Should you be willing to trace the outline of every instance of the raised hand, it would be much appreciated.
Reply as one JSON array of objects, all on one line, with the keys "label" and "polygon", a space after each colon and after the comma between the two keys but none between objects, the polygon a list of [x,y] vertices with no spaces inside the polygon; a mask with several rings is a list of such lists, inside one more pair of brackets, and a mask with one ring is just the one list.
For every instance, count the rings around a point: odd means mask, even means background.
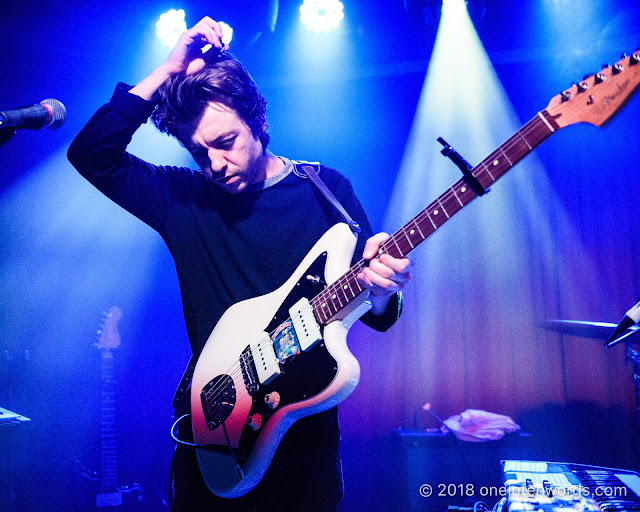
[{"label": "raised hand", "polygon": [[[207,58],[213,53],[218,53],[223,46],[225,50],[229,47],[222,44],[222,29],[219,23],[206,16],[190,29],[182,33],[177,43],[170,53],[165,62],[159,66],[137,85],[129,91],[147,100],[152,100],[154,95],[162,83],[173,75],[181,73],[192,74],[204,68]],[[206,53],[202,54],[202,49],[209,44],[213,45]]]},{"label": "raised hand", "polygon": [[[204,67],[209,52],[219,52],[221,48],[228,49],[228,46],[222,44],[222,29],[219,23],[209,17],[205,17],[191,28],[182,34],[163,65],[169,74],[182,73],[191,74],[200,70]],[[203,55],[202,48],[209,44],[213,47]]]}]

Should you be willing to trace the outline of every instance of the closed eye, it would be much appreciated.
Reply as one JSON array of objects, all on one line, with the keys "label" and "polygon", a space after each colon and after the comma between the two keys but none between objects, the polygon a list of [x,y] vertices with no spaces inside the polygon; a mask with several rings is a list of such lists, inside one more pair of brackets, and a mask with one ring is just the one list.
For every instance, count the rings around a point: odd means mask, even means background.
[{"label": "closed eye", "polygon": [[236,139],[236,137],[233,137],[219,141],[216,142],[215,146],[219,149],[226,150],[230,150],[233,146]]}]

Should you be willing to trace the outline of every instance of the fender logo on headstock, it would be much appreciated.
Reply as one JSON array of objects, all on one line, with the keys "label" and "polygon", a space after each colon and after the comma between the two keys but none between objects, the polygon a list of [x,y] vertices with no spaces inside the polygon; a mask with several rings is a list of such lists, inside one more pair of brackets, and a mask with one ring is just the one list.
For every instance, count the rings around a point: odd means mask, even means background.
[{"label": "fender logo on headstock", "polygon": [[630,83],[630,79],[620,84],[617,85],[617,91],[615,94],[606,96],[603,99],[602,104],[606,103],[605,107],[610,107],[612,103],[614,103],[620,94],[624,94]]}]

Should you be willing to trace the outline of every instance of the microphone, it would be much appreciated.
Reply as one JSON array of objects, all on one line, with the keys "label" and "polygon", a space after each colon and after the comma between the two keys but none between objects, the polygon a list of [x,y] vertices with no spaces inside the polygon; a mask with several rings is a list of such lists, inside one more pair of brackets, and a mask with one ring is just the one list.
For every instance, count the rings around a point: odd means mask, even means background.
[{"label": "microphone", "polygon": [[634,307],[627,311],[627,312],[620,322],[616,328],[614,332],[605,343],[605,347],[610,347],[617,343],[620,339],[622,333],[640,321],[640,298]]},{"label": "microphone", "polygon": [[37,130],[43,127],[50,129],[56,129],[60,127],[64,121],[66,116],[66,109],[62,103],[55,99],[45,99],[40,104],[28,106],[12,110],[0,112],[0,129],[6,128],[10,128],[14,131],[18,129],[28,129]]}]

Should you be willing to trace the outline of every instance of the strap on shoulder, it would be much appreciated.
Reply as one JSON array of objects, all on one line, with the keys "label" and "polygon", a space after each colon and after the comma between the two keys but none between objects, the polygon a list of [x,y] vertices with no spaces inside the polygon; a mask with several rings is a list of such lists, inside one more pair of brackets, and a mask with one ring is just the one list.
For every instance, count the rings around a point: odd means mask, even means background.
[{"label": "strap on shoulder", "polygon": [[328,188],[319,176],[321,168],[320,164],[316,162],[293,161],[294,173],[301,178],[308,178],[313,183],[329,202],[331,204],[339,211],[353,233],[358,234],[361,230],[360,226],[351,217],[334,195]]}]

